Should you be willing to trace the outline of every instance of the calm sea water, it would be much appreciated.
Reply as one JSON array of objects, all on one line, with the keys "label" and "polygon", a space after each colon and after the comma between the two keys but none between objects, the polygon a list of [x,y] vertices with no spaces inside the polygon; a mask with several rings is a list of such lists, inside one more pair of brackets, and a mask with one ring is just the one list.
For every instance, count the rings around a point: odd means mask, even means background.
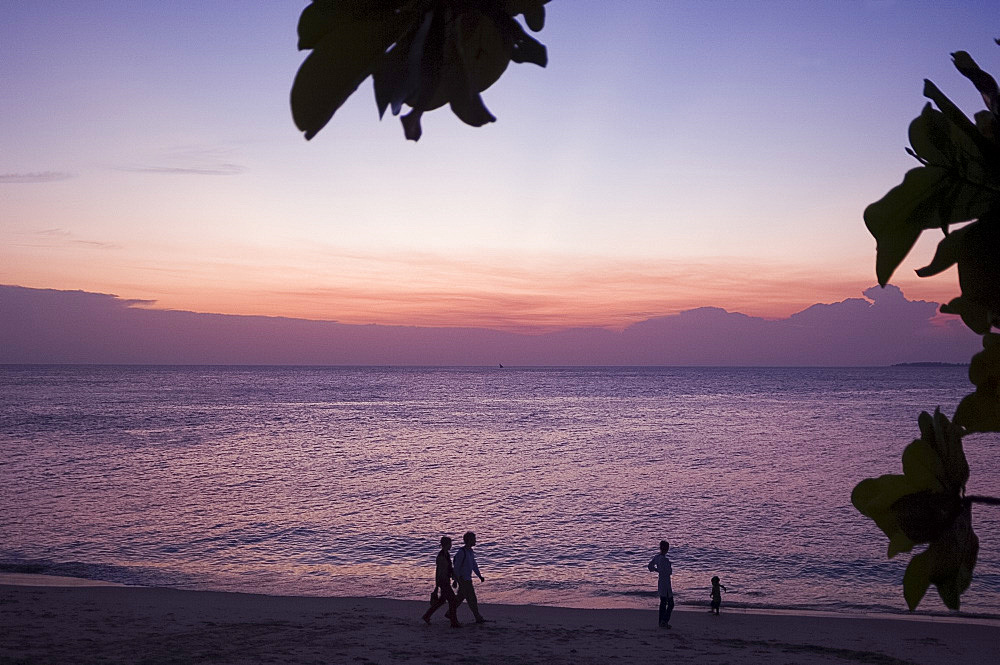
[{"label": "calm sea water", "polygon": [[[78,575],[128,583],[285,594],[426,597],[433,586],[433,562],[440,534],[479,533],[477,555],[487,582],[480,587],[480,601],[599,607],[651,607],[656,578],[645,567],[662,537],[671,540],[678,603],[708,606],[711,576],[721,576],[728,606],[882,612],[904,611],[900,582],[908,556],[885,560],[886,539],[850,506],[850,491],[860,478],[899,471],[901,450],[917,433],[916,414],[940,405],[950,414],[969,386],[965,368],[357,368],[6,366],[0,372],[0,569]],[[973,585],[963,600],[963,611],[1000,615],[1000,509],[975,507],[974,521],[983,546]],[[969,492],[1000,495],[997,437],[969,437],[965,445],[973,470]],[[931,589],[920,609],[939,612],[944,606]]]}]

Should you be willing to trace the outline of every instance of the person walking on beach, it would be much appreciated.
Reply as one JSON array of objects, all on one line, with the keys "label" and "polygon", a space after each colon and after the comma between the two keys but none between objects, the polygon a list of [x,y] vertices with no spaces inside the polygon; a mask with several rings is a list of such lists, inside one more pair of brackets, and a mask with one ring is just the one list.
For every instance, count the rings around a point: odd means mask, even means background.
[{"label": "person walking on beach", "polygon": [[660,553],[653,557],[648,566],[648,570],[652,572],[658,572],[659,620],[659,626],[665,628],[671,628],[669,621],[674,605],[674,601],[671,583],[672,566],[667,554],[669,550],[669,542],[665,540],[660,540]]},{"label": "person walking on beach", "polygon": [[717,575],[712,577],[711,606],[710,613],[714,613],[716,615],[720,615],[721,597],[721,591],[727,591],[726,587],[720,583],[720,579]]},{"label": "person walking on beach", "polygon": [[451,626],[456,628],[462,626],[457,620],[457,613],[458,599],[451,586],[454,577],[454,572],[449,552],[452,545],[452,539],[446,535],[441,537],[441,549],[436,558],[436,567],[435,578],[436,584],[430,607],[421,618],[429,625],[431,622],[431,616],[446,602],[450,607],[444,616],[450,618]]},{"label": "person walking on beach", "polygon": [[465,600],[475,617],[475,621],[480,624],[485,622],[478,609],[478,602],[472,580],[473,572],[484,583],[484,579],[480,572],[472,549],[476,543],[476,534],[470,531],[463,535],[463,547],[459,549],[454,558],[454,575],[458,582],[458,593],[456,605],[456,619],[457,617],[457,607]]}]

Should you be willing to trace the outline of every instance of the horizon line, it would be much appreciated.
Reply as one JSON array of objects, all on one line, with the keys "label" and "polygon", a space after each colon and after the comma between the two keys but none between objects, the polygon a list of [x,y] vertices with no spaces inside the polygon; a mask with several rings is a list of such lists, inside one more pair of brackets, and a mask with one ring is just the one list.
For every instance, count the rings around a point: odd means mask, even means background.
[{"label": "horizon line", "polygon": [[386,364],[343,364],[233,363],[229,364],[183,363],[77,363],[70,362],[60,363],[0,363],[1,368],[18,367],[138,367],[145,368],[162,367],[195,368],[199,367],[218,368],[302,368],[345,369],[368,368],[397,369],[505,369],[881,369],[895,367],[911,368],[968,367],[970,362],[958,363],[935,361],[914,361],[893,363],[882,365],[686,365],[635,364],[561,365],[466,365]]}]

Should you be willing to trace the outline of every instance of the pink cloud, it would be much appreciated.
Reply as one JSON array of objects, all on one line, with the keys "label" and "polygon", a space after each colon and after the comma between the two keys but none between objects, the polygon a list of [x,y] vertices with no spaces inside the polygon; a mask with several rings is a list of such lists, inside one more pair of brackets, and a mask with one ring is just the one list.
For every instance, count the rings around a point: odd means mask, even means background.
[{"label": "pink cloud", "polygon": [[0,322],[0,363],[305,364],[474,365],[658,365],[878,365],[918,361],[966,362],[979,346],[979,338],[960,325],[941,323],[936,303],[907,300],[896,286],[865,291],[866,298],[852,298],[829,304],[815,304],[783,319],[767,319],[710,307],[697,308],[632,324],[619,331],[593,327],[581,327],[531,334],[477,327],[439,327],[360,325],[277,317],[223,315],[152,309],[148,301],[125,300],[106,294],[0,286],[0,307],[6,314]]}]

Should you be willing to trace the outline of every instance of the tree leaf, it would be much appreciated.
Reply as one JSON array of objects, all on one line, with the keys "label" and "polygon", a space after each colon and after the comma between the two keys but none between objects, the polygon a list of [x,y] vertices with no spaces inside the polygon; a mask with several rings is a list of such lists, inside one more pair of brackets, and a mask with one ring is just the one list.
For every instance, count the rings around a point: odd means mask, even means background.
[{"label": "tree leaf", "polygon": [[902,455],[902,462],[904,475],[915,488],[924,488],[934,492],[940,492],[945,489],[939,478],[944,475],[944,467],[942,461],[937,452],[931,444],[923,439],[917,439],[907,446]]},{"label": "tree leaf", "polygon": [[414,141],[418,141],[422,135],[421,118],[423,111],[414,108],[410,113],[404,115],[400,118],[404,131],[405,138]]},{"label": "tree leaf", "polygon": [[934,584],[946,606],[955,610],[960,609],[960,596],[970,585],[979,550],[979,541],[971,527],[971,505],[965,504],[951,526],[923,552],[914,556],[907,567],[903,578],[904,597],[910,610],[915,610],[924,596],[930,584]]},{"label": "tree leaf", "polygon": [[513,45],[511,60],[517,63],[532,63],[543,67],[547,66],[547,52],[546,47],[525,32],[518,22],[511,17],[499,26],[501,30],[506,32],[506,38],[512,41]]},{"label": "tree leaf", "polygon": [[298,23],[298,50],[314,49],[326,35],[337,29],[338,25],[345,22],[362,21],[370,21],[383,22],[398,18],[410,20],[416,15],[423,12],[430,3],[429,0],[314,0],[303,10]]},{"label": "tree leaf", "polygon": [[963,426],[970,432],[993,432],[1000,431],[1000,335],[991,333],[984,336],[983,342],[984,350],[974,356],[970,365],[969,376],[971,382],[977,387],[975,392],[963,398],[956,411],[955,422]]},{"label": "tree leaf", "polygon": [[[923,230],[940,227],[947,230],[949,225],[972,220],[987,214],[1000,200],[1000,181],[997,164],[986,156],[996,152],[983,135],[953,103],[928,81],[924,92],[936,102],[941,110],[935,110],[928,104],[910,125],[909,136],[913,153],[925,165],[907,173],[902,184],[891,190],[880,200],[868,206],[864,214],[866,225],[877,241],[876,273],[880,284],[885,284],[913,246]],[[955,262],[959,248],[946,244],[939,248],[946,251],[917,274],[935,274]]]},{"label": "tree leaf", "polygon": [[988,110],[995,115],[1000,114],[1000,91],[994,78],[989,73],[982,71],[969,54],[963,51],[952,53],[953,62],[958,71],[972,82],[981,94]]},{"label": "tree leaf", "polygon": [[991,211],[985,213],[979,221],[966,227],[959,247],[958,260],[959,284],[962,290],[962,297],[972,301],[989,311],[994,321],[1000,313],[1000,207],[996,207]]},{"label": "tree leaf", "polygon": [[977,218],[988,213],[995,197],[983,186],[977,185],[957,169],[930,164],[908,171],[902,184],[892,189],[880,200],[869,205],[864,212],[865,223],[877,242],[876,272],[880,285],[885,285],[913,246],[923,230],[943,227]]},{"label": "tree leaf", "polygon": [[912,558],[905,571],[903,581],[904,596],[910,611],[915,611],[930,585],[930,577],[931,563],[929,551],[925,551]]},{"label": "tree leaf", "polygon": [[543,8],[550,0],[501,0],[502,9],[511,16],[515,16],[519,14],[527,15],[538,8]]},{"label": "tree leaf", "polygon": [[918,415],[918,427],[922,439],[929,441],[935,439],[935,424],[934,419],[928,412],[924,411]]},{"label": "tree leaf", "polygon": [[894,558],[897,554],[911,551],[916,544],[908,538],[902,529],[898,529],[890,536],[887,551],[887,558]]},{"label": "tree leaf", "polygon": [[978,130],[974,124],[959,108],[930,81],[925,79],[923,95],[932,100],[953,125],[973,143],[974,143],[983,154],[991,154],[995,149],[989,142]]},{"label": "tree leaf", "polygon": [[412,32],[399,40],[394,47],[381,58],[379,66],[373,73],[373,87],[380,120],[384,115],[386,109],[392,106],[394,116],[399,114],[402,104],[413,92],[415,88],[415,82],[408,77],[407,61],[414,36]]},{"label": "tree leaf", "polygon": [[969,477],[969,467],[964,452],[962,442],[963,430],[961,426],[956,423],[950,422],[946,416],[936,409],[934,415],[930,420],[931,428],[927,433],[921,428],[922,438],[932,446],[941,462],[941,474],[937,477],[947,494],[958,495],[962,494]]},{"label": "tree leaf", "polygon": [[889,507],[900,528],[912,542],[919,544],[933,542],[951,527],[961,508],[962,503],[957,494],[934,492],[927,490],[901,496]]},{"label": "tree leaf", "polygon": [[292,114],[296,125],[310,140],[326,124],[345,101],[374,70],[388,47],[398,39],[405,26],[405,19],[397,14],[386,20],[354,20],[342,11],[332,28],[316,45],[313,51],[302,64],[296,76],[291,93]]},{"label": "tree leaf", "polygon": [[902,529],[896,516],[890,508],[900,498],[917,490],[904,476],[896,474],[888,474],[875,478],[869,478],[862,481],[852,490],[851,501],[857,510],[873,520],[876,524],[890,539],[890,543],[887,556],[891,558],[900,552],[910,551],[914,544]]},{"label": "tree leaf", "polygon": [[977,334],[983,335],[989,332],[993,322],[993,317],[988,309],[966,298],[960,296],[953,299],[948,303],[942,305],[940,309],[942,313],[959,315],[967,327]]},{"label": "tree leaf", "polygon": [[978,386],[990,381],[994,381],[1000,379],[1000,334],[990,333],[983,336],[983,344],[984,350],[974,356],[970,364],[969,376],[972,383]]},{"label": "tree leaf", "polygon": [[956,420],[966,426],[969,432],[1000,432],[1000,392],[994,383],[964,397],[958,406],[956,412]]},{"label": "tree leaf", "polygon": [[975,184],[986,184],[989,179],[983,166],[988,162],[987,156],[994,151],[980,131],[942,94],[939,98],[940,103],[953,110],[950,114],[926,104],[919,116],[911,122],[909,133],[911,145],[920,158],[934,165],[944,167],[955,172],[954,177]]},{"label": "tree leaf", "polygon": [[977,560],[979,548],[979,540],[972,528],[971,519],[971,504],[966,504],[964,510],[954,522],[953,527],[946,532],[943,537],[930,544],[926,552],[929,556],[930,564],[929,579],[937,587],[940,597],[947,607],[954,610],[960,609],[960,596],[969,587]]},{"label": "tree leaf", "polygon": [[488,87],[500,77],[510,61],[511,45],[502,36],[494,21],[484,15],[467,12],[456,19],[453,33],[448,41],[448,74],[442,87],[454,114],[467,124],[477,127],[497,120],[486,107],[479,92]]},{"label": "tree leaf", "polygon": [[495,121],[496,117],[492,115],[486,107],[481,96],[477,93],[470,93],[468,97],[463,97],[457,96],[451,101],[450,107],[455,115],[465,123],[474,127],[479,127]]},{"label": "tree leaf", "polygon": [[955,158],[955,146],[950,136],[951,130],[951,125],[943,113],[933,108],[931,104],[926,103],[920,115],[911,122],[908,132],[909,141],[914,153],[925,162],[941,166],[952,163]]},{"label": "tree leaf", "polygon": [[998,136],[998,116],[988,111],[981,111],[974,114],[974,118],[977,129],[989,140],[996,143]]},{"label": "tree leaf", "polygon": [[497,81],[507,68],[511,59],[513,44],[504,38],[494,18],[481,14],[465,13],[458,22],[455,42],[461,73],[468,79],[468,85],[475,92],[481,92],[487,89]]},{"label": "tree leaf", "polygon": [[863,480],[853,490],[851,499],[854,506],[863,514],[872,519],[889,538],[887,555],[890,559],[898,553],[911,550],[916,543],[933,542],[951,529],[963,506],[961,497],[968,477],[968,467],[961,444],[962,427],[950,422],[938,409],[933,416],[924,411],[917,419],[922,438],[913,441],[905,450],[903,456],[903,475],[891,474]]},{"label": "tree leaf", "polygon": [[916,270],[916,274],[921,277],[929,277],[940,273],[954,265],[958,261],[960,249],[960,244],[965,232],[968,227],[965,227],[951,232],[942,239],[939,243],[934,256],[930,264],[920,269]]},{"label": "tree leaf", "polygon": [[448,45],[449,33],[449,20],[445,12],[436,11],[424,18],[420,31],[426,33],[425,38],[416,38],[407,57],[407,78],[416,83],[407,85],[411,91],[404,101],[411,107],[424,112],[438,108],[448,102],[446,83],[453,74],[454,62],[449,62],[450,50]]},{"label": "tree leaf", "polygon": [[923,229],[941,226],[933,214],[935,197],[939,195],[948,173],[938,167],[923,166],[907,171],[902,183],[891,190],[880,200],[869,205],[864,212],[864,219],[867,227],[877,242],[876,274],[880,285],[887,284],[893,273],[912,248]]},{"label": "tree leaf", "polygon": [[534,32],[539,32],[544,28],[545,16],[545,9],[543,5],[540,4],[530,9],[524,10],[525,21],[529,28]]},{"label": "tree leaf", "polygon": [[336,0],[313,0],[312,4],[308,5],[303,11],[298,22],[298,50],[313,49],[326,34],[333,30],[338,20],[343,13],[343,9],[339,7]]}]

